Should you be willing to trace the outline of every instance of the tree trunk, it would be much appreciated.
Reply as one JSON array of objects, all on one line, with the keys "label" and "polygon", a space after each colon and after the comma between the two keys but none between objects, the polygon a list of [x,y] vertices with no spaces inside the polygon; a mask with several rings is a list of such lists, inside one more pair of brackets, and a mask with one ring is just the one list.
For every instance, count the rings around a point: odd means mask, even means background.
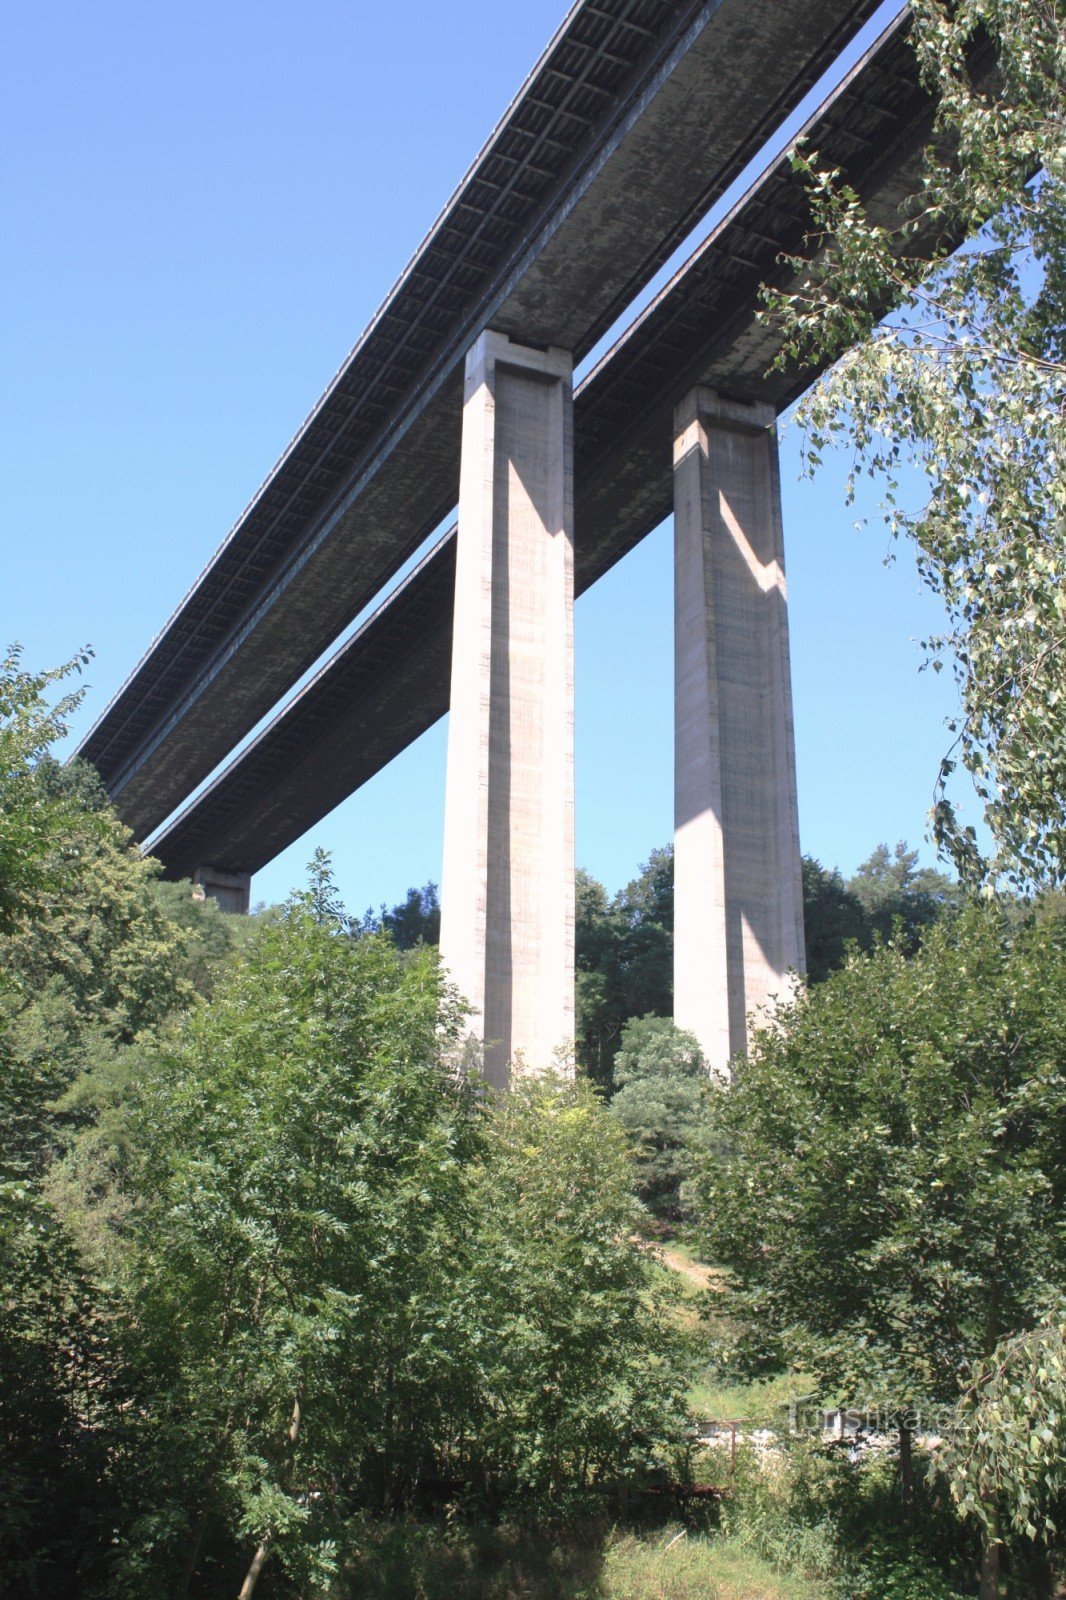
[{"label": "tree trunk", "polygon": [[270,1548],[270,1535],[268,1531],[258,1547],[253,1558],[239,1593],[238,1600],[249,1600],[253,1593],[262,1570],[268,1557]]},{"label": "tree trunk", "polygon": [[[249,1600],[253,1594],[260,1575],[270,1553],[272,1534],[268,1527],[253,1557],[237,1600]],[[298,1390],[294,1405],[288,1433],[290,1449],[289,1468],[291,1474],[302,1415],[301,1402],[302,1392],[302,1383]]]},{"label": "tree trunk", "polygon": [[990,1535],[986,1532],[982,1535],[982,1544],[979,1594],[981,1600],[1000,1600],[1001,1593],[1000,1552],[1001,1548],[998,1542],[994,1542]]},{"label": "tree trunk", "polygon": [[990,1525],[982,1525],[980,1583],[979,1592],[980,1600],[1001,1600],[1001,1544],[999,1538],[999,1524],[998,1513],[994,1512]]},{"label": "tree trunk", "polygon": [[179,1600],[187,1600],[199,1562],[208,1518],[208,1510],[205,1508],[200,1512],[190,1546],[189,1552],[178,1591]]},{"label": "tree trunk", "polygon": [[898,1420],[901,1509],[904,1522],[910,1522],[913,1510],[913,1470],[911,1433],[908,1420],[901,1414]]}]

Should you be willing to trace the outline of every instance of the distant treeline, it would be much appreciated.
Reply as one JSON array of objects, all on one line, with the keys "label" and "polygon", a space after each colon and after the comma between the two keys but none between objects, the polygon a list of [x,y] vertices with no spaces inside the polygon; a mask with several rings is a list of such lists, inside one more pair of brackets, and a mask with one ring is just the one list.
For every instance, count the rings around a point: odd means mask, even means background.
[{"label": "distant treeline", "polygon": [[[595,1082],[612,1089],[614,1062],[626,1023],[635,1016],[671,1016],[673,1007],[673,847],[654,849],[634,879],[612,897],[590,873],[578,869],[576,901],[577,1059],[579,1067]],[[808,982],[817,984],[842,965],[850,945],[866,951],[898,930],[912,953],[922,932],[959,903],[958,883],[938,870],[918,866],[918,852],[900,841],[893,850],[880,843],[849,880],[809,856],[803,859],[803,899]],[[436,884],[410,889],[402,902],[366,913],[360,925],[367,932],[388,931],[401,950],[439,941],[440,907]]]}]

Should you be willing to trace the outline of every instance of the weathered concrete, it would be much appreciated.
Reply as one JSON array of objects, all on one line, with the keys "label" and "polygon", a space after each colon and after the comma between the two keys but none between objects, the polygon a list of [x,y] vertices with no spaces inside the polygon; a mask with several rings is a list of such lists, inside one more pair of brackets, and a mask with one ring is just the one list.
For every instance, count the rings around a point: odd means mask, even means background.
[{"label": "weathered concrete", "polygon": [[227,872],[211,867],[201,866],[193,874],[193,882],[196,890],[201,891],[200,897],[213,898],[224,912],[237,914],[247,914],[249,910],[251,873],[242,872]]},{"label": "weathered concrete", "polygon": [[746,1047],[746,1017],[788,990],[789,971],[803,971],[803,927],[784,560],[774,411],[770,407],[722,401],[712,390],[697,387],[675,413],[675,1021],[696,1035],[713,1071],[724,1074],[731,1056]]},{"label": "weathered concrete", "polygon": [[467,357],[460,488],[442,886],[441,959],[472,1008],[471,1031],[484,1042],[486,1077],[503,1087],[518,1056],[527,1070],[543,1070],[574,1032],[572,362],[568,351],[531,351],[489,331],[480,337]]}]

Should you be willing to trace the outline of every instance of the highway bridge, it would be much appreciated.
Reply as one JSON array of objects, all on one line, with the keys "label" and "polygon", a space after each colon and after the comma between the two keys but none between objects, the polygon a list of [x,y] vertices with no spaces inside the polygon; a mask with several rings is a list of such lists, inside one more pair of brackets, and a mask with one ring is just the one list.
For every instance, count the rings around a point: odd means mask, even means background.
[{"label": "highway bridge", "polygon": [[[756,318],[760,284],[784,279],[780,253],[800,247],[807,224],[803,187],[785,157],[772,161],[571,396],[571,373],[831,64],[876,6],[839,0],[580,0],[333,383],[235,528],[81,746],[139,838],[169,819],[153,845],[169,876],[198,875],[222,900],[246,895],[247,878],[451,709],[441,955],[472,1003],[490,1074],[502,1083],[514,1054],[539,1063],[573,1030],[572,601],[674,509],[677,544],[677,1013],[719,1069],[744,1042],[746,1013],[779,990],[803,953],[784,575],[773,419],[817,373],[773,366],[776,335]],[[933,118],[900,17],[873,45],[807,123],[808,138],[890,223],[914,190]],[[287,706],[187,804],[190,796],[459,504],[459,519]],[[707,902],[718,908],[718,932],[706,941]]]}]

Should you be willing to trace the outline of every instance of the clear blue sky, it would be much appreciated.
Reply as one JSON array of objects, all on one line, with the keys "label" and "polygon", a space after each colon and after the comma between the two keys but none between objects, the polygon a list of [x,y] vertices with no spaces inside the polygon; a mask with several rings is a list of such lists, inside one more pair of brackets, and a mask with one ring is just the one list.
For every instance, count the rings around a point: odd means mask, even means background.
[{"label": "clear blue sky", "polygon": [[[248,0],[42,1],[9,10],[0,85],[3,186],[0,641],[21,640],[29,666],[53,665],[87,642],[95,651],[78,737],[103,708],[255,491],[401,270],[561,18],[561,0],[418,0],[401,7],[340,0]],[[799,483],[797,438],[786,433],[782,453],[803,849],[850,872],[879,840],[921,842],[953,693],[946,675],[921,674],[918,643],[939,621],[906,552],[888,569],[884,534],[853,531],[838,463],[812,483]],[[615,889],[672,830],[671,531],[666,523],[577,605],[577,860]],[[400,897],[409,884],[439,878],[445,741],[443,723],[254,880],[253,895],[273,900],[298,881],[316,843],[333,850],[342,888],[353,909]]]}]

